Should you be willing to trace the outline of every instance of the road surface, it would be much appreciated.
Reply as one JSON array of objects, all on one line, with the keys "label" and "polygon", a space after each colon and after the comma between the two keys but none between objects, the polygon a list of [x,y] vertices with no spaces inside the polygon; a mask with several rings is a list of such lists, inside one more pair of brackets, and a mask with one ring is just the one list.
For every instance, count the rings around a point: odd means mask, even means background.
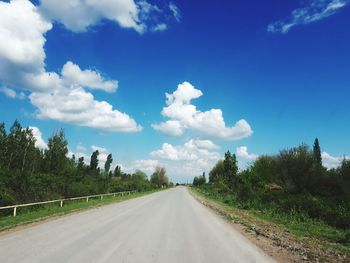
[{"label": "road surface", "polygon": [[170,263],[174,262],[185,263],[207,262],[211,263],[228,262],[257,262],[262,263],[274,261],[263,253],[225,221],[193,198],[185,187],[177,188],[114,204],[108,205],[94,209],[61,217],[47,222],[16,231],[0,234],[0,262],[23,262],[44,263],[61,262],[102,263],[135,262],[145,263],[152,262]]}]

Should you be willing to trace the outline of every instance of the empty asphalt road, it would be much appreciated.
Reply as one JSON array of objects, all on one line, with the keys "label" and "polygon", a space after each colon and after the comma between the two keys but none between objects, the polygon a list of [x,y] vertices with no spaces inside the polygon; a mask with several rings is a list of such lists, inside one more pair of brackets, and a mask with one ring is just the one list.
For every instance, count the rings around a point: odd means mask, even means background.
[{"label": "empty asphalt road", "polygon": [[274,262],[222,219],[194,199],[185,187],[179,187],[139,198],[105,206],[90,210],[65,216],[40,224],[16,231],[0,234],[0,262],[21,262],[46,263],[59,262],[66,263],[71,262],[94,263],[139,262],[143,263],[154,262],[166,263],[171,262],[188,263],[205,262],[211,263],[228,262]]}]

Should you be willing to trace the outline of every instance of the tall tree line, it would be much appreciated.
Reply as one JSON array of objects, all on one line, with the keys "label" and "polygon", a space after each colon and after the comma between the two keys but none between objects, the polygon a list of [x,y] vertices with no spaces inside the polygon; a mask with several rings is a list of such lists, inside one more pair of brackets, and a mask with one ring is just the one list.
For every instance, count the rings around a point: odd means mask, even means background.
[{"label": "tall tree line", "polygon": [[271,209],[279,213],[300,213],[309,217],[321,220],[331,225],[341,228],[350,228],[350,161],[344,158],[339,167],[330,169],[325,168],[322,163],[321,149],[319,140],[316,138],[311,150],[307,145],[303,144],[297,147],[280,151],[279,154],[271,156],[265,155],[258,158],[245,170],[239,171],[237,163],[236,156],[228,151],[225,154],[224,159],[219,161],[209,173],[209,184],[205,185],[220,195],[224,195],[230,197],[233,202],[244,208],[252,208],[262,210],[267,209]]},{"label": "tall tree line", "polygon": [[[45,150],[35,147],[36,140],[30,128],[23,128],[19,122],[16,120],[7,132],[4,123],[0,123],[0,206],[28,202],[47,200],[64,197],[69,197],[101,193],[128,190],[135,190],[144,191],[159,187],[163,187],[168,185],[165,168],[157,168],[150,181],[142,171],[137,171],[133,174],[127,174],[122,172],[120,166],[116,166],[112,171],[113,155],[109,154],[103,168],[100,167],[98,150],[94,151],[91,156],[89,165],[85,163],[84,157],[77,158],[74,156],[68,156],[68,143],[63,130],[56,131],[48,140],[47,147]],[[160,178],[160,181],[152,178],[154,177]]]}]

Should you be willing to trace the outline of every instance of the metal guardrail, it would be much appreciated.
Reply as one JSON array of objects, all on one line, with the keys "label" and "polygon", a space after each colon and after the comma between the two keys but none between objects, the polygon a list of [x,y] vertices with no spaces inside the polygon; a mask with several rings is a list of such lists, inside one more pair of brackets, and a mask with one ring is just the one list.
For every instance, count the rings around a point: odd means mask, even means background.
[{"label": "metal guardrail", "polygon": [[111,196],[122,195],[122,196],[125,194],[129,195],[132,193],[138,192],[135,190],[133,191],[129,191],[110,193],[93,195],[78,197],[69,198],[53,200],[39,202],[22,204],[0,207],[0,210],[11,209],[13,209],[13,216],[16,216],[17,214],[17,208],[21,207],[25,207],[38,205],[54,203],[60,203],[60,207],[63,207],[63,202],[67,201],[71,201],[76,200],[86,199],[86,202],[89,202],[89,198],[91,198],[100,197],[101,199],[102,200],[104,196]]}]

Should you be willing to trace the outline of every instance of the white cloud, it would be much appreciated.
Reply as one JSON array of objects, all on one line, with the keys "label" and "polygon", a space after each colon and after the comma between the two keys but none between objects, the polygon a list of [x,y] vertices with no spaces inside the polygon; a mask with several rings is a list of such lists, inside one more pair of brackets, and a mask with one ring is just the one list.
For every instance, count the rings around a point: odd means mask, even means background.
[{"label": "white cloud", "polygon": [[178,7],[172,2],[169,3],[169,8],[172,12],[175,19],[179,22],[181,21],[182,16],[180,11]]},{"label": "white cloud", "polygon": [[156,25],[152,28],[152,31],[156,32],[159,31],[163,31],[167,29],[167,25],[165,23],[161,23]]},{"label": "white cloud", "polygon": [[167,174],[171,180],[175,180],[177,182],[192,182],[193,176],[197,176],[206,171],[207,175],[214,165],[220,158],[220,154],[214,150],[220,148],[209,140],[198,140],[192,139],[181,145],[174,146],[168,143],[164,143],[161,148],[150,153],[151,159],[136,160],[128,166],[123,168],[130,173],[138,169],[143,171],[148,174],[152,174],[157,166],[165,167],[167,171]]},{"label": "white cloud", "polygon": [[257,156],[259,155],[253,154],[249,154],[248,152],[248,148],[245,146],[241,146],[236,148],[236,152],[237,156],[247,160],[254,160],[259,157]]},{"label": "white cloud", "polygon": [[1,87],[0,90],[0,92],[4,94],[6,96],[10,98],[16,98],[16,95],[17,97],[16,91],[13,90],[6,87]]},{"label": "white cloud", "polygon": [[157,124],[152,125],[153,128],[160,131],[165,134],[175,136],[179,136],[183,134],[185,130],[189,129],[200,133],[201,134],[215,138],[226,140],[238,140],[250,136],[253,132],[250,126],[246,120],[242,119],[235,123],[235,125],[231,127],[227,127],[224,120],[222,111],[219,109],[212,109],[204,112],[197,110],[196,106],[191,104],[191,100],[201,97],[203,95],[202,91],[195,88],[188,82],[183,83],[178,85],[177,90],[171,94],[166,94],[167,101],[166,102],[167,106],[163,108],[162,115],[169,118],[171,120]]},{"label": "white cloud", "polygon": [[160,131],[165,134],[172,136],[181,136],[183,133],[183,129],[180,123],[180,122],[173,120],[168,120],[168,121],[158,124],[152,124],[152,127],[156,130]]},{"label": "white cloud", "polygon": [[136,170],[140,170],[148,174],[150,174],[154,172],[156,168],[156,167],[161,166],[161,163],[157,160],[148,159],[146,160],[137,160],[133,163],[133,167],[131,172],[135,171]]},{"label": "white cloud", "polygon": [[72,0],[64,4],[63,5],[61,0],[40,0],[40,12],[48,18],[63,24],[68,29],[74,32],[82,32],[88,30],[90,27],[98,24],[105,19],[115,22],[121,27],[133,29],[140,33],[143,33],[148,30],[155,31],[165,30],[165,21],[167,20],[165,12],[157,6],[151,4],[144,0],[137,1],[131,0]]},{"label": "white cloud", "polygon": [[19,92],[18,94],[15,90],[5,87],[0,87],[0,93],[2,93],[6,96],[13,99],[17,99],[15,98],[22,100],[26,97],[25,96],[24,92]]},{"label": "white cloud", "polygon": [[154,151],[150,153],[151,156],[163,159],[181,161],[205,160],[220,160],[220,155],[216,152],[210,151],[210,149],[214,149],[218,147],[210,141],[206,140],[205,141],[199,140],[192,140],[187,141],[184,145],[178,146],[174,146],[168,143],[164,143],[161,149]]},{"label": "white cloud", "polygon": [[[26,89],[32,92],[29,96],[30,102],[38,108],[36,115],[40,118],[45,118],[108,131],[121,132],[133,132],[140,131],[141,127],[130,117],[126,114],[114,109],[112,105],[104,101],[97,101],[92,94],[84,90],[81,86],[93,89],[100,89],[111,92],[117,88],[117,82],[103,79],[99,73],[91,70],[82,70],[71,62],[67,62],[63,68],[61,76],[55,72],[46,72],[44,62],[46,57],[44,49],[45,40],[45,33],[52,28],[52,24],[38,12],[37,7],[27,0],[13,0],[9,2],[0,1],[0,48],[0,81],[6,84],[8,89],[15,87],[21,89]],[[13,92],[6,90],[7,95],[14,96]],[[20,92],[17,97],[22,98],[24,94]]]},{"label": "white cloud", "polygon": [[63,88],[55,90],[49,93],[34,92],[29,96],[31,103],[38,108],[37,117],[43,119],[51,119],[74,124],[81,126],[91,127],[108,131],[121,132],[134,132],[142,130],[141,126],[137,125],[135,121],[126,114],[113,109],[112,105],[104,101],[96,101],[91,93],[87,92],[80,87],[75,88]]},{"label": "white cloud", "polygon": [[167,173],[171,178],[176,179],[181,181],[188,180],[192,180],[193,176],[197,176],[202,174],[204,172],[208,173],[212,168],[216,162],[220,159],[220,154],[213,150],[219,148],[214,143],[208,140],[197,140],[191,139],[183,145],[174,146],[168,143],[164,143],[161,149],[151,152],[150,155],[154,158],[161,159],[162,161],[161,165],[167,169]]},{"label": "white cloud", "polygon": [[45,56],[44,45],[46,41],[44,34],[52,28],[52,25],[38,13],[36,8],[30,1],[22,0],[13,0],[9,3],[1,1],[0,6],[0,80],[15,86],[19,86],[27,88],[27,84],[25,80],[29,75],[44,73],[44,64]]},{"label": "white cloud", "polygon": [[293,10],[289,18],[277,21],[268,25],[268,32],[288,33],[289,30],[293,27],[299,25],[307,24],[324,19],[338,12],[342,8],[349,4],[350,0],[311,0],[307,6]]},{"label": "white cloud", "polygon": [[104,80],[101,75],[97,72],[92,70],[81,70],[79,66],[69,61],[63,66],[61,73],[63,79],[69,84],[78,85],[89,88],[94,89],[99,89],[103,90],[107,92],[112,92],[116,91],[118,84],[117,80]]},{"label": "white cloud", "polygon": [[[331,156],[330,154],[326,152],[322,152],[321,156],[322,158],[322,162],[325,167],[329,169],[334,168],[336,168],[341,165],[342,160],[344,159],[344,156],[338,157]],[[346,159],[349,159],[349,157],[347,156],[345,156]]]},{"label": "white cloud", "polygon": [[30,126],[29,127],[30,131],[31,130],[34,137],[36,139],[35,146],[40,149],[45,149],[47,148],[47,144],[46,143],[42,137],[42,134],[39,128],[38,127]]},{"label": "white cloud", "polygon": [[81,145],[77,145],[76,150],[79,152],[85,152],[86,150],[86,148],[85,147]]}]

